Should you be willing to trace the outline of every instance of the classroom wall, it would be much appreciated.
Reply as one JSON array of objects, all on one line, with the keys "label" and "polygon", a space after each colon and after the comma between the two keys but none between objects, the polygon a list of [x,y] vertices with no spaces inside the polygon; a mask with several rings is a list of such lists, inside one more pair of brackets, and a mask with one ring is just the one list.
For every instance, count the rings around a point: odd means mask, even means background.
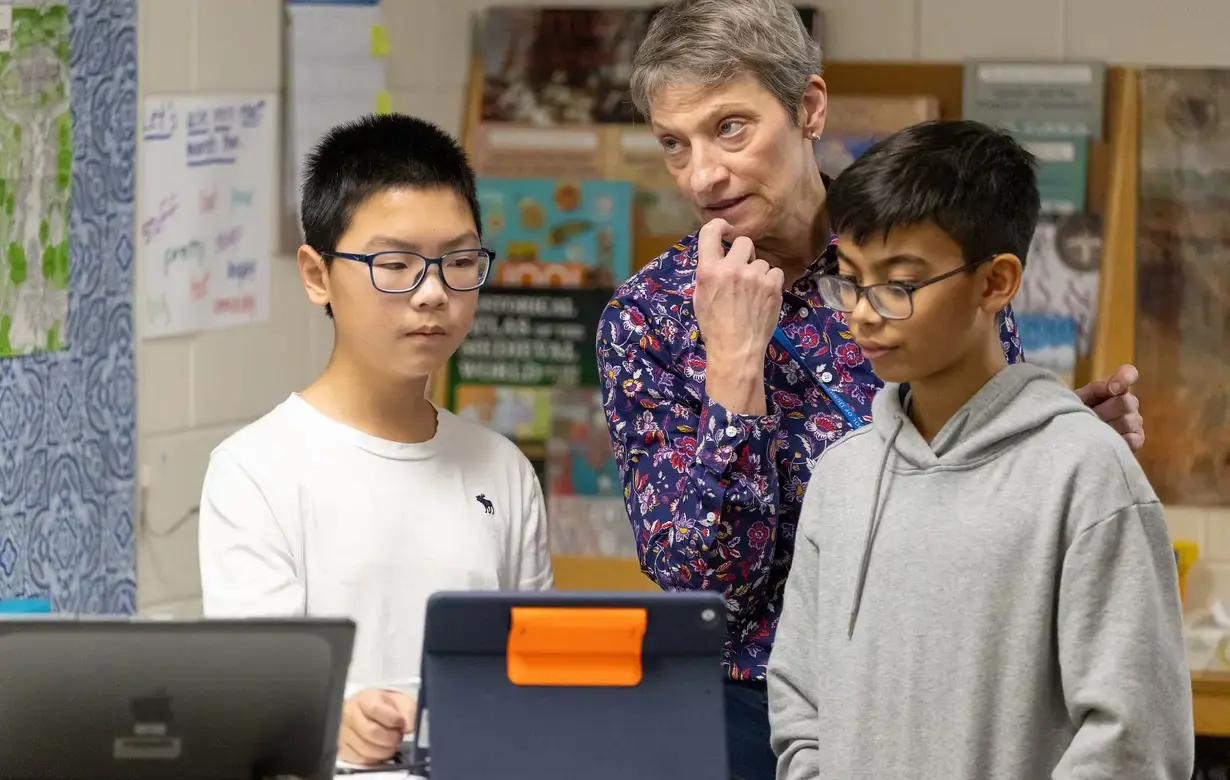
[{"label": "classroom wall", "polygon": [[[167,533],[196,506],[208,454],[219,441],[308,383],[324,364],[331,341],[331,326],[321,313],[306,304],[291,256],[275,258],[272,270],[272,317],[268,323],[185,338],[137,344],[139,388],[138,426],[144,518],[138,538],[140,606],[147,611],[191,615],[200,612],[195,520]],[[1192,0],[1177,14],[1173,4],[1149,0],[830,0],[823,2],[828,26],[827,56],[831,59],[956,60],[966,56],[1102,58],[1110,62],[1230,66],[1230,50],[1222,32],[1230,27],[1230,4],[1222,0]],[[140,94],[167,92],[258,92],[282,86],[282,0],[140,0]],[[392,48],[387,80],[397,109],[433,120],[452,131],[458,131],[469,46],[468,23],[471,12],[496,3],[483,0],[383,0]],[[1214,587],[1230,594],[1230,510],[1173,509],[1169,515],[1176,537],[1195,538],[1214,563],[1193,574],[1191,601],[1202,603]],[[557,1],[552,4],[594,5],[598,2]]]}]

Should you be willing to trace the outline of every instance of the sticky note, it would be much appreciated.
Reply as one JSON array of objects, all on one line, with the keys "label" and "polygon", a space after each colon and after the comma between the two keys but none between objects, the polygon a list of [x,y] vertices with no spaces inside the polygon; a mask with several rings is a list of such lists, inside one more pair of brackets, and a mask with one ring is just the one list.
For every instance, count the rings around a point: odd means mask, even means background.
[{"label": "sticky note", "polygon": [[387,90],[382,90],[377,94],[376,101],[376,114],[387,114],[392,112],[392,100],[391,95]]},{"label": "sticky note", "polygon": [[372,27],[371,32],[371,54],[374,56],[388,56],[390,52],[390,47],[386,28],[382,25],[377,25]]}]

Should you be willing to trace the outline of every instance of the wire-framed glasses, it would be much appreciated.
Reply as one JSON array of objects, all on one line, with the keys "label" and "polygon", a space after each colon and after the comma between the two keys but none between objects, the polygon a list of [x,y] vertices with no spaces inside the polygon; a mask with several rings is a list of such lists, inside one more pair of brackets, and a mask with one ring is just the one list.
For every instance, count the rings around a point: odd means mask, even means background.
[{"label": "wire-framed glasses", "polygon": [[385,251],[368,254],[361,254],[334,252],[322,252],[321,256],[350,260],[366,264],[369,268],[372,283],[377,291],[393,294],[412,292],[421,284],[431,266],[438,266],[442,283],[448,288],[459,293],[479,289],[486,282],[496,254],[490,249],[481,248],[451,251],[437,257],[430,257],[411,251]]},{"label": "wire-framed glasses", "polygon": [[860,298],[865,296],[875,312],[882,318],[890,320],[905,320],[914,314],[913,294],[920,289],[973,269],[995,258],[996,254],[921,282],[886,282],[868,285],[860,285],[849,276],[831,273],[821,275],[817,279],[818,290],[825,306],[835,311],[850,313],[855,309]]}]

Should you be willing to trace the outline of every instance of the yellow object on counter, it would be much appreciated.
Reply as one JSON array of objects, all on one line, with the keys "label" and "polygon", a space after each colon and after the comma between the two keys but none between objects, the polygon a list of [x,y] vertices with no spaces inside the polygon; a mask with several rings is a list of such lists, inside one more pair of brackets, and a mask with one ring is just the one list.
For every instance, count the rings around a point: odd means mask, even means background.
[{"label": "yellow object on counter", "polygon": [[1178,572],[1181,598],[1185,603],[1186,597],[1186,585],[1189,572],[1199,558],[1199,546],[1195,541],[1175,540],[1173,544]]}]

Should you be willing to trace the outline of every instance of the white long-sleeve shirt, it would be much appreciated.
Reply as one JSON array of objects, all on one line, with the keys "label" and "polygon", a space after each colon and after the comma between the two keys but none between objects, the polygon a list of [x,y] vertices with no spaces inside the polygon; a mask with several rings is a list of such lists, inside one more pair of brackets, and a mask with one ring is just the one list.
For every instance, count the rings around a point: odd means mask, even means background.
[{"label": "white long-sleeve shirt", "polygon": [[327,417],[295,394],[268,414],[230,437],[213,451],[204,483],[200,514],[200,559],[204,612],[209,617],[293,616],[350,617],[358,626],[346,691],[419,677],[425,605],[430,594],[440,590],[549,589],[553,583],[543,496],[531,464],[510,440],[440,409],[436,436],[422,444],[402,444],[373,437]]}]

